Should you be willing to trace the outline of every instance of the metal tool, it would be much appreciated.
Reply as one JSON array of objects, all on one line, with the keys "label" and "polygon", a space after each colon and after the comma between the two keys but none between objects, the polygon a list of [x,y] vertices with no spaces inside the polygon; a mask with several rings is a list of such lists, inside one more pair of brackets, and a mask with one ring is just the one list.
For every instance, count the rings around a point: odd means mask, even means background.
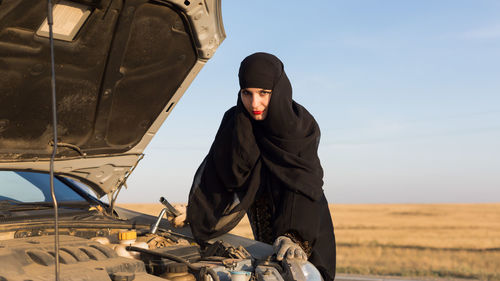
[{"label": "metal tool", "polygon": [[159,224],[160,224],[161,220],[165,214],[166,213],[167,213],[175,218],[176,217],[181,215],[181,212],[180,212],[168,202],[166,198],[162,197],[160,199],[160,203],[161,203],[165,206],[160,213],[156,221],[151,227],[150,233],[154,234],[157,232]]}]

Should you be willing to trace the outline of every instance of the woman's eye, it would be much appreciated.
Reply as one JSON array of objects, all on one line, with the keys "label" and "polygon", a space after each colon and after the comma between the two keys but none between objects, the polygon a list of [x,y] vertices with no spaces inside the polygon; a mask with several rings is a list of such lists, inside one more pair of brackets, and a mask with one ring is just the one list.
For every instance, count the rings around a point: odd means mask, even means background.
[{"label": "woman's eye", "polygon": [[267,91],[263,91],[259,93],[261,94],[259,95],[263,96],[271,94],[271,92]]}]

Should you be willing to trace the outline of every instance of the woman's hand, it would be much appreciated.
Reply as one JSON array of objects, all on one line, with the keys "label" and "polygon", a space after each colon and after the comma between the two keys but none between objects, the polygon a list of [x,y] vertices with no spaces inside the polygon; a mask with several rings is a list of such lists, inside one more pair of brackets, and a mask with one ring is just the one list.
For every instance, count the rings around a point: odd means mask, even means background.
[{"label": "woman's hand", "polygon": [[175,228],[182,227],[186,224],[186,213],[187,205],[185,204],[175,204],[174,207],[182,214],[178,216],[173,216],[169,214],[167,215],[167,219]]},{"label": "woman's hand", "polygon": [[296,258],[304,260],[307,260],[307,256],[306,254],[300,246],[292,241],[289,237],[283,236],[279,236],[275,241],[273,245],[274,252],[276,253],[277,259],[279,261],[283,260],[284,257],[288,258],[286,259]]}]

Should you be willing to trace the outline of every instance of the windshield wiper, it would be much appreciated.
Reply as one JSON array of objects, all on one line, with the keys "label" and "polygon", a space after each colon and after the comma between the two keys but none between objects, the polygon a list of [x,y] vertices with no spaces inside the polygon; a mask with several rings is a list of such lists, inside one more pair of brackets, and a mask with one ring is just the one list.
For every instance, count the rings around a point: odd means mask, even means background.
[{"label": "windshield wiper", "polygon": [[[17,211],[32,210],[53,209],[53,202],[43,202],[25,203],[13,200],[0,200],[0,209],[7,211]],[[79,208],[79,209],[83,208],[88,209],[91,205],[87,202],[60,202],[58,208],[64,207],[75,208]]]},{"label": "windshield wiper", "polygon": [[21,203],[22,202],[12,199],[2,199],[4,200],[0,200],[0,206],[5,205],[9,204],[7,205],[9,205]]}]

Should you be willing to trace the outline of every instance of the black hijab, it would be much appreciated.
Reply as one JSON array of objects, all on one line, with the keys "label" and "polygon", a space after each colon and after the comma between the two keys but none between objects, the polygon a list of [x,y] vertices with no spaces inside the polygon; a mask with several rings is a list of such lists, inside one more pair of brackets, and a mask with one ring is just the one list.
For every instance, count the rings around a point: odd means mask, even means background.
[{"label": "black hijab", "polygon": [[[252,87],[272,90],[271,98],[266,118],[261,121],[251,120],[252,128],[240,126],[237,130],[254,131],[254,138],[247,139],[247,143],[256,142],[258,150],[252,152],[261,155],[263,161],[273,174],[289,188],[302,193],[314,200],[318,199],[322,195],[323,173],[317,153],[320,136],[320,130],[312,115],[303,107],[292,100],[292,90],[290,82],[285,73],[282,62],[275,56],[265,53],[256,53],[244,59],[241,64],[239,73],[240,89]],[[251,118],[243,106],[240,95],[238,95],[237,107],[243,108],[247,116]]]},{"label": "black hijab", "polygon": [[255,53],[245,58],[241,63],[239,73],[240,88],[260,88],[272,90],[266,118],[261,121],[254,120],[244,107],[239,94],[237,104],[226,112],[211,148],[196,174],[190,194],[188,209],[188,217],[194,236],[199,240],[206,240],[220,235],[230,230],[238,223],[254,200],[261,183],[261,169],[265,169],[288,189],[302,194],[314,201],[318,200],[322,197],[323,173],[317,153],[320,136],[320,130],[312,115],[303,107],[292,100],[292,89],[281,61],[273,55],[265,53]]}]

